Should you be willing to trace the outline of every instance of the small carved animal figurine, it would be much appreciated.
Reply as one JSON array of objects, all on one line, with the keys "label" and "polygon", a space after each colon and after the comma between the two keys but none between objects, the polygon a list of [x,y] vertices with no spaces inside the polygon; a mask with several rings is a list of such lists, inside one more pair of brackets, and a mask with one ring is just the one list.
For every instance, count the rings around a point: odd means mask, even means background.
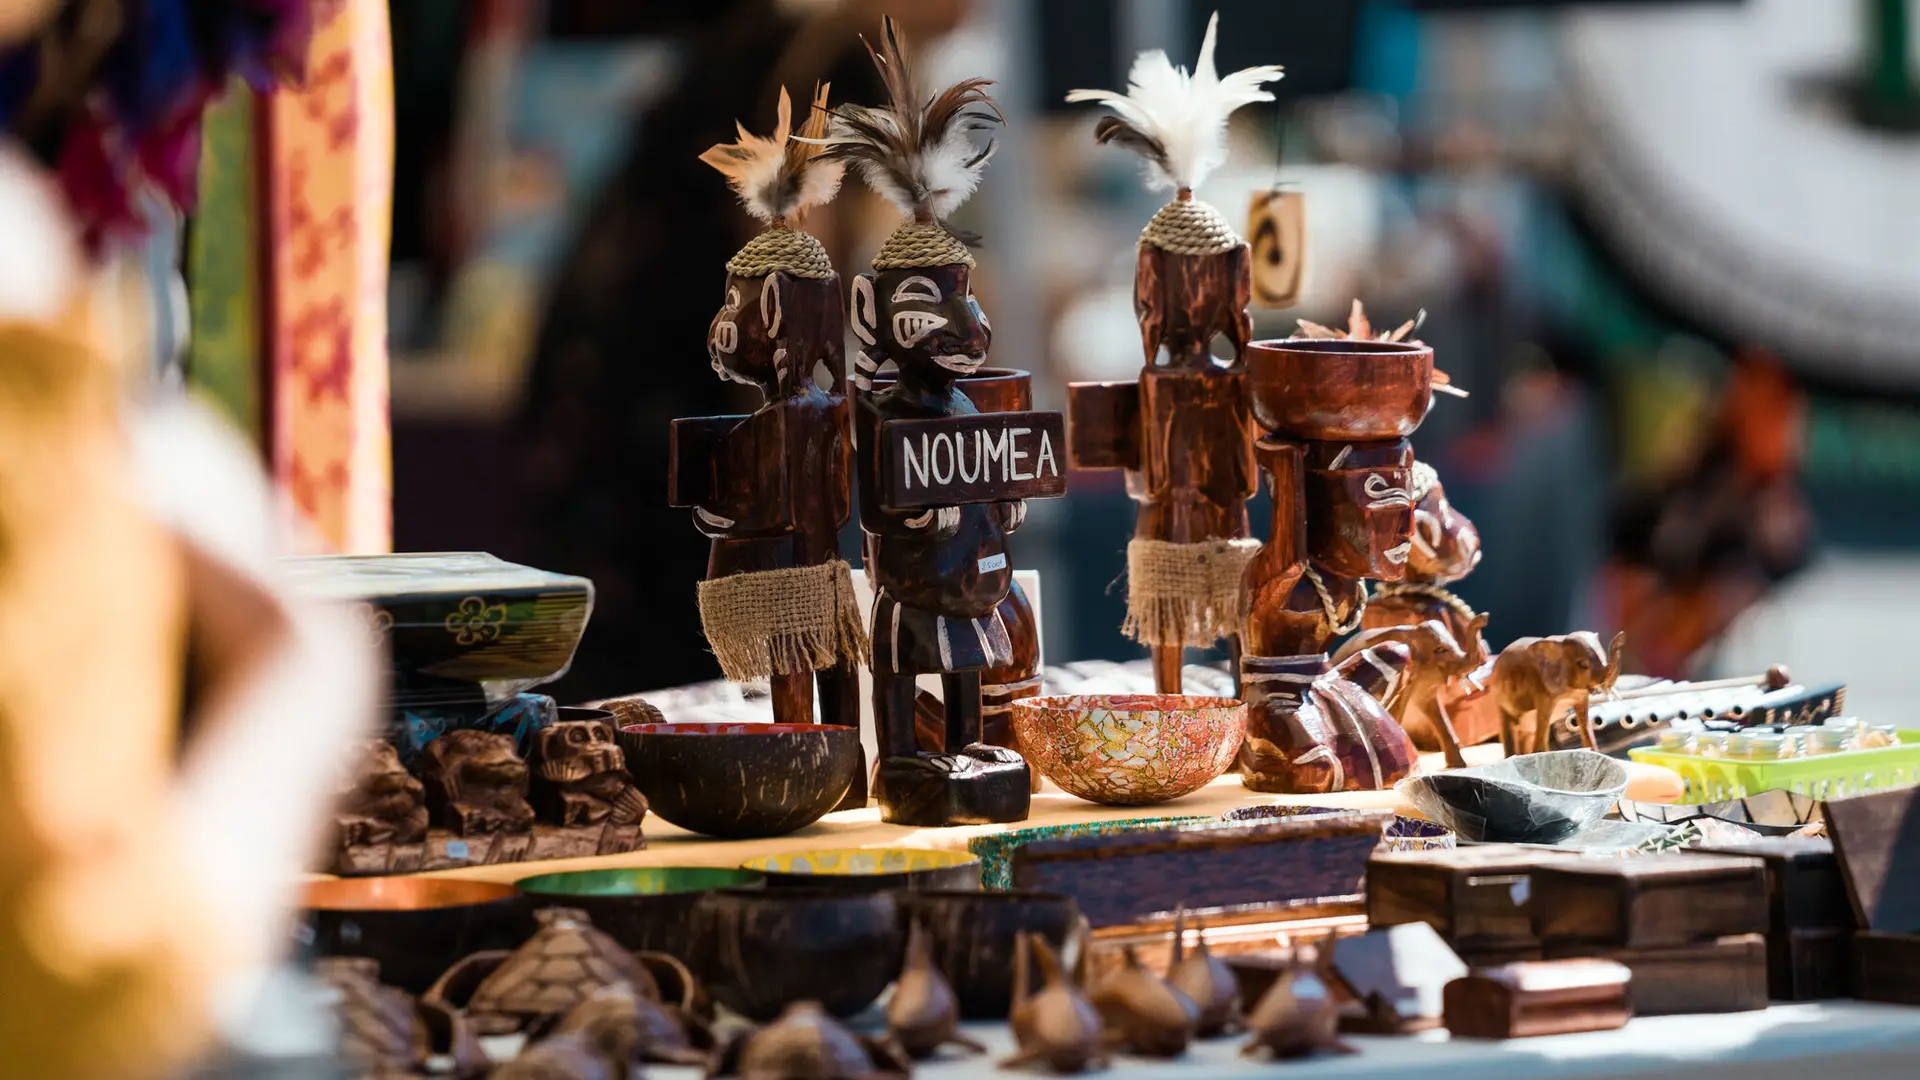
[{"label": "small carved animal figurine", "polygon": [[1437,746],[1445,752],[1449,767],[1464,767],[1465,761],[1441,697],[1452,680],[1470,674],[1484,662],[1480,632],[1488,618],[1482,613],[1469,622],[1471,646],[1456,639],[1443,622],[1433,618],[1415,624],[1362,630],[1351,637],[1333,657],[1337,665],[1361,651],[1386,642],[1397,642],[1407,647],[1411,658],[1390,700],[1381,701],[1418,746]]},{"label": "small carved animal figurine", "polygon": [[377,960],[359,957],[326,957],[316,961],[317,980],[341,995],[334,1008],[340,1029],[340,1054],[361,1070],[360,1076],[375,1078],[409,1076],[421,1073],[427,1064],[436,1032],[449,1047],[454,1066],[449,1074],[462,1079],[485,1074],[487,1061],[465,1025],[456,1015],[415,1002],[406,992],[379,982]]},{"label": "small carved animal figurine", "polygon": [[1509,756],[1551,750],[1551,726],[1555,718],[1572,710],[1586,748],[1598,749],[1591,728],[1588,706],[1591,693],[1610,691],[1618,676],[1625,634],[1617,634],[1604,652],[1596,634],[1588,630],[1565,635],[1515,640],[1503,650],[1493,665],[1493,692],[1500,715],[1502,747]]},{"label": "small carved animal figurine", "polygon": [[436,824],[463,836],[497,833],[521,833],[530,831],[535,815],[527,800],[530,775],[527,765],[516,752],[511,736],[467,729],[449,732],[430,742],[422,752],[419,766],[429,809]]},{"label": "small carved animal figurine", "polygon": [[497,1066],[488,1076],[488,1080],[617,1080],[622,1075],[615,1066],[591,1040],[580,1034],[557,1035],[530,1043],[513,1058]]},{"label": "small carved animal figurine", "polygon": [[651,968],[656,965],[672,973],[679,982],[681,1008],[692,1005],[694,979],[683,963],[666,954],[629,952],[611,937],[593,927],[583,911],[554,907],[535,912],[541,928],[517,950],[487,950],[469,956],[448,969],[427,993],[428,1001],[451,1005],[465,997],[464,1015],[479,1035],[501,1035],[520,1031],[547,1015],[569,1011],[603,986],[626,985],[638,994],[660,1002],[662,990]]},{"label": "small carved animal figurine", "polygon": [[1184,1053],[1196,1030],[1201,1012],[1195,1001],[1142,967],[1131,945],[1124,950],[1124,966],[1102,980],[1089,997],[1105,1023],[1107,1041],[1141,1055],[1171,1057]]},{"label": "small carved animal figurine", "polygon": [[1300,1058],[1323,1050],[1349,1054],[1355,1051],[1338,1037],[1339,1008],[1329,988],[1329,973],[1335,937],[1331,930],[1319,949],[1316,963],[1310,968],[1298,963],[1280,975],[1250,1012],[1245,1023],[1252,1037],[1241,1052],[1250,1055],[1264,1050],[1276,1059]]},{"label": "small carved animal figurine", "polygon": [[337,808],[334,819],[337,842],[343,846],[420,842],[426,835],[429,817],[422,784],[404,769],[393,746],[383,740],[370,740],[362,745]]},{"label": "small carved animal figurine", "polygon": [[675,1006],[665,1006],[622,983],[599,988],[558,1019],[551,1034],[585,1036],[614,1067],[615,1080],[640,1077],[644,1061],[700,1066],[710,1061],[713,1039],[710,1029],[695,1016]]},{"label": "small carved animal figurine", "polygon": [[741,1080],[878,1080],[911,1077],[911,1063],[895,1047],[858,1035],[829,1016],[818,1002],[805,1001],[792,1004],[774,1022],[756,1031],[742,1033],[729,1042],[708,1073],[709,1077],[737,1077]]},{"label": "small carved animal figurine", "polygon": [[538,732],[537,741],[543,802],[552,803],[551,818],[566,826],[601,824],[627,825],[639,823],[647,812],[647,801],[634,785],[625,765],[624,755],[608,725],[596,720],[558,722]]},{"label": "small carved animal figurine", "polygon": [[1241,1006],[1238,980],[1226,962],[1212,955],[1204,935],[1204,926],[1196,923],[1198,942],[1190,955],[1185,950],[1185,912],[1183,908],[1176,915],[1172,961],[1167,980],[1168,984],[1191,999],[1199,1010],[1196,1034],[1203,1037],[1219,1035],[1240,1023]]},{"label": "small carved animal figurine", "polygon": [[[1004,1069],[1037,1062],[1058,1073],[1071,1074],[1107,1065],[1101,1014],[1064,974],[1048,942],[1041,934],[1023,932],[1017,937],[1010,1023],[1018,1048],[1016,1055],[1000,1064]],[[1032,967],[1038,965],[1044,984],[1037,992],[1031,989]]]},{"label": "small carved animal figurine", "polygon": [[911,925],[905,962],[887,1009],[888,1035],[909,1057],[918,1060],[931,1056],[943,1045],[951,1043],[977,1053],[984,1053],[986,1047],[960,1033],[958,1001],[950,984],[933,961],[929,936],[921,922],[916,918]]}]

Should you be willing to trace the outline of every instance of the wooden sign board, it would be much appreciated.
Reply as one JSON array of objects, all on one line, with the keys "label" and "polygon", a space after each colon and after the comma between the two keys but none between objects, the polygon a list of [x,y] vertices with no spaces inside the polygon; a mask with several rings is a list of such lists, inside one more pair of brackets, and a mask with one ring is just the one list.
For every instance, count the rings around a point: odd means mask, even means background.
[{"label": "wooden sign board", "polygon": [[892,509],[910,509],[1064,496],[1066,489],[1067,450],[1063,415],[1057,412],[1001,412],[926,419],[888,421],[881,426],[881,476],[884,504]]}]

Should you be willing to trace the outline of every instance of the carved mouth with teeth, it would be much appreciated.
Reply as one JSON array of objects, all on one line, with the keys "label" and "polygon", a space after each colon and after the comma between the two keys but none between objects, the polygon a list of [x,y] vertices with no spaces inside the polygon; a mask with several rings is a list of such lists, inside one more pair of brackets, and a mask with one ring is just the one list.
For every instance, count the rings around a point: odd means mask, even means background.
[{"label": "carved mouth with teeth", "polygon": [[897,311],[893,316],[893,330],[896,341],[904,348],[912,348],[933,333],[948,325],[949,320],[942,316],[931,312],[917,310]]},{"label": "carved mouth with teeth", "polygon": [[961,374],[971,374],[978,370],[985,362],[985,356],[941,355],[932,358],[942,367]]}]

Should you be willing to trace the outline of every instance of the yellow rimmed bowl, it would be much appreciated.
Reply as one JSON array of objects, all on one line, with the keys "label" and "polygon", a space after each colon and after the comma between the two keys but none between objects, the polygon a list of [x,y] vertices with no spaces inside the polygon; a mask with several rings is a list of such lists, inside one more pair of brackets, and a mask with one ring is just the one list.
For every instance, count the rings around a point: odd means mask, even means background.
[{"label": "yellow rimmed bowl", "polygon": [[970,852],[891,847],[814,850],[762,856],[744,861],[741,868],[765,874],[767,888],[809,888],[856,892],[898,889],[978,889],[980,885],[980,860]]}]

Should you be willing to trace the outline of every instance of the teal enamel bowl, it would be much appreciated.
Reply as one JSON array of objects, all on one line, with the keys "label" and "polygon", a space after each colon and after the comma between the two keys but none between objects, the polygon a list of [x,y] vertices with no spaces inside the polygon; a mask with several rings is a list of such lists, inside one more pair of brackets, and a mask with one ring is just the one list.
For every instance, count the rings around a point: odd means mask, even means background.
[{"label": "teal enamel bowl", "polygon": [[632,950],[665,952],[691,964],[692,908],[702,896],[719,889],[757,889],[765,884],[765,874],[745,869],[710,867],[646,867],[543,874],[518,880],[517,887],[533,908],[568,907],[585,911],[595,925]]}]

